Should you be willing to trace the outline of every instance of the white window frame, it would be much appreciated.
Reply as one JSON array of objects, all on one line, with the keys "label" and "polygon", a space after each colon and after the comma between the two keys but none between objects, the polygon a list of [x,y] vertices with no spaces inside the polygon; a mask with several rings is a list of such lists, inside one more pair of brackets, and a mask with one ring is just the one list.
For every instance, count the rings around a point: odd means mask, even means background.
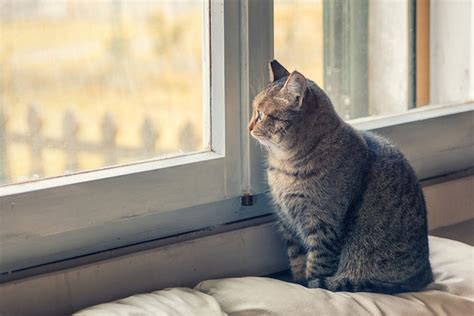
[{"label": "white window frame", "polygon": [[[273,0],[245,0],[237,1],[211,0],[209,15],[211,26],[211,77],[210,112],[212,129],[211,142],[213,151],[174,158],[124,166],[0,188],[0,230],[1,234],[0,273],[24,269],[47,263],[192,231],[271,213],[271,206],[265,193],[263,159],[258,145],[249,138],[246,127],[251,111],[251,101],[255,95],[268,81],[267,62],[273,58]],[[370,130],[386,135],[400,146],[414,166],[421,180],[472,167],[474,156],[472,135],[474,103],[463,103],[424,107],[393,116],[361,119],[350,122],[357,128]],[[242,206],[240,196],[246,193],[254,195],[253,206]]]},{"label": "white window frame", "polygon": [[[166,233],[176,233],[182,230],[192,230],[195,223],[190,216],[180,214],[179,210],[187,210],[196,206],[217,203],[235,210],[241,203],[234,203],[242,193],[242,165],[249,162],[241,153],[241,142],[249,143],[247,133],[242,132],[240,104],[241,100],[240,53],[240,13],[240,3],[236,1],[213,0],[205,3],[204,17],[207,41],[210,53],[210,108],[205,104],[212,128],[210,140],[212,151],[116,167],[7,186],[0,188],[0,225],[1,247],[0,272],[12,271],[84,254],[161,236],[164,231],[150,232],[142,224],[137,229],[129,220],[138,219],[157,224],[153,219],[158,215],[164,215],[168,224],[172,229],[165,229]],[[128,223],[122,229],[108,229],[109,225]]]}]

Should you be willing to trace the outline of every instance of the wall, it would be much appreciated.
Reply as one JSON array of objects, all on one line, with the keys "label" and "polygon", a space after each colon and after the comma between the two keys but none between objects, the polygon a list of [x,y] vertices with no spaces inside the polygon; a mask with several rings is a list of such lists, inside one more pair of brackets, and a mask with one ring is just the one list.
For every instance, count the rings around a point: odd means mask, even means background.
[{"label": "wall", "polygon": [[442,104],[470,100],[474,99],[474,1],[431,0],[430,23],[431,32],[430,43],[431,58],[430,63],[430,100],[432,104]]},{"label": "wall", "polygon": [[[271,218],[254,220],[252,226],[246,227],[242,222],[227,227],[230,231],[190,240],[186,240],[164,246],[157,244],[145,250],[137,251],[136,246],[130,253],[122,255],[124,248],[109,253],[107,259],[56,272],[45,274],[16,281],[0,284],[0,315],[63,315],[91,305],[124,297],[137,293],[151,291],[170,286],[194,286],[199,280],[232,276],[265,275],[287,269],[287,263],[284,248],[272,224],[268,222]],[[424,190],[429,210],[429,223],[430,229],[463,221],[474,217],[472,206],[474,202],[474,175],[438,183],[428,183]]]},{"label": "wall", "polygon": [[423,189],[426,197],[428,212],[428,219],[429,229],[432,230],[440,227],[454,224],[474,218],[474,176],[470,176],[449,181],[444,183],[440,183],[428,186]]}]

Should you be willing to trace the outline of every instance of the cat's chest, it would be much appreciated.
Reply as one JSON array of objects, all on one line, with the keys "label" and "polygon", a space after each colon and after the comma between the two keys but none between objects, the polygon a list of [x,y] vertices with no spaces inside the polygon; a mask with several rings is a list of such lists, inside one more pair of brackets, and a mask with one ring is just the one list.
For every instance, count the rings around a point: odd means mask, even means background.
[{"label": "cat's chest", "polygon": [[291,175],[290,172],[285,171],[285,172],[275,168],[269,168],[267,171],[268,184],[269,184],[272,193],[277,195],[280,193],[291,190],[300,190],[301,184],[296,177]]},{"label": "cat's chest", "polygon": [[304,184],[297,177],[293,176],[287,172],[283,172],[279,170],[272,169],[267,170],[268,183],[273,200],[285,211],[286,207],[290,202],[294,202],[295,195],[303,194],[304,188]]},{"label": "cat's chest", "polygon": [[272,198],[276,206],[276,214],[285,225],[291,229],[296,234],[301,234],[301,218],[299,210],[303,208],[303,204],[308,202],[301,198],[303,194],[303,188],[298,180],[277,172],[267,171],[268,181]]}]

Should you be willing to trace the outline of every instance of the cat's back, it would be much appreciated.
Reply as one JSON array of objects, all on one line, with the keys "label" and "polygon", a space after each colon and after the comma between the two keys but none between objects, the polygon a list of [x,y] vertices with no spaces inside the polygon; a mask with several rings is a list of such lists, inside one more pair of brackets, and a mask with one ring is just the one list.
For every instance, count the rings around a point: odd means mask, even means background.
[{"label": "cat's back", "polygon": [[407,159],[398,147],[382,136],[366,131],[362,131],[361,134],[365,141],[366,142],[369,154],[369,158],[371,161],[371,168],[375,173],[374,175],[381,177],[385,180],[400,180],[409,177],[410,181],[418,183],[415,173]]},{"label": "cat's back", "polygon": [[[369,132],[362,132],[370,153],[371,164],[367,174],[365,191],[363,201],[359,215],[372,223],[371,228],[377,227],[393,242],[400,242],[405,238],[418,240],[425,244],[427,231],[426,222],[426,207],[421,186],[412,167],[401,151],[393,144],[384,138]],[[427,249],[427,244],[421,247]]]},{"label": "cat's back", "polygon": [[[413,289],[421,288],[431,281],[431,271],[429,263],[429,254],[427,234],[426,208],[422,190],[414,171],[403,154],[394,144],[382,137],[369,132],[360,132],[366,142],[371,162],[370,167],[366,175],[366,185],[360,205],[357,209],[350,233],[346,241],[346,247],[342,255],[343,261],[349,262],[356,254],[367,265],[372,264],[376,266],[380,274],[373,277],[380,279],[387,279],[393,282],[406,278],[413,279],[414,284],[409,284],[408,288]],[[390,267],[382,263],[387,261],[391,261]],[[366,249],[364,245],[371,245]]]},{"label": "cat's back", "polygon": [[392,143],[387,139],[381,136],[371,132],[367,131],[362,131],[360,132],[366,143],[367,147],[372,154],[377,157],[382,159],[387,158],[397,159],[398,158],[404,159],[404,157],[400,150]]},{"label": "cat's back", "polygon": [[[423,200],[421,187],[414,171],[409,162],[399,148],[383,137],[366,131],[360,132],[366,142],[369,153],[370,165],[367,176],[368,186],[374,190],[373,194],[376,194],[382,203],[388,203],[407,195],[412,199]],[[425,211],[423,204],[422,210]]]}]

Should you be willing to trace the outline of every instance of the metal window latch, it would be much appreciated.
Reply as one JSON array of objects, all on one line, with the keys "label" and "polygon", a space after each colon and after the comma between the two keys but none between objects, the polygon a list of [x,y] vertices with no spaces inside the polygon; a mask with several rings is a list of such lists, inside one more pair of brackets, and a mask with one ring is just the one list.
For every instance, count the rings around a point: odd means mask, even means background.
[{"label": "metal window latch", "polygon": [[241,205],[244,206],[252,206],[253,204],[253,195],[249,193],[245,193],[241,198]]}]

